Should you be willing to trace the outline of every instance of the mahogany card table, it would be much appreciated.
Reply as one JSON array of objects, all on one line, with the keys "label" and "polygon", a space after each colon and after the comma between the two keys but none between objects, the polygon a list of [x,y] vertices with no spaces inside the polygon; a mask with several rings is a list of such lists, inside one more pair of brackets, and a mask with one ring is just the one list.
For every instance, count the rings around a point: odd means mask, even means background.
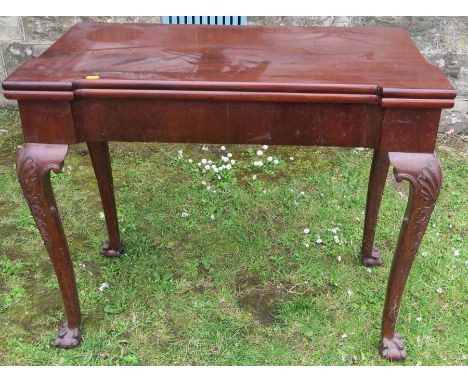
[{"label": "mahogany card table", "polygon": [[65,348],[77,347],[81,339],[80,309],[72,262],[50,181],[50,171],[60,172],[69,144],[87,142],[101,196],[108,233],[100,254],[117,258],[123,251],[118,225],[108,145],[110,141],[358,147],[373,149],[361,254],[362,264],[368,267],[382,265],[379,250],[373,247],[378,213],[389,165],[393,165],[396,181],[409,181],[410,191],[390,272],[383,312],[380,351],[383,356],[393,361],[407,358],[403,339],[395,330],[399,309],[408,275],[427,226],[441,187],[441,168],[434,154],[441,109],[453,107],[456,93],[440,69],[426,62],[405,30],[396,28],[347,28],[313,27],[116,24],[82,23],[74,26],[38,58],[30,59],[3,81],[4,96],[18,101],[25,143],[17,151],[17,173],[24,195],[44,242],[57,276],[64,304],[67,321],[60,331],[54,346]]}]

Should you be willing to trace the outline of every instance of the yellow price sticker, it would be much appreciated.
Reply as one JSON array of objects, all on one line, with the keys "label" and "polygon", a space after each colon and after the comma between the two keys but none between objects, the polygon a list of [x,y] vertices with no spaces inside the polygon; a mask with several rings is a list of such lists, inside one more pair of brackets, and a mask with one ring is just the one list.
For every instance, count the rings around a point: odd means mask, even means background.
[{"label": "yellow price sticker", "polygon": [[99,75],[86,75],[85,78],[88,79],[92,79],[90,80],[94,79],[98,79],[100,78]]}]

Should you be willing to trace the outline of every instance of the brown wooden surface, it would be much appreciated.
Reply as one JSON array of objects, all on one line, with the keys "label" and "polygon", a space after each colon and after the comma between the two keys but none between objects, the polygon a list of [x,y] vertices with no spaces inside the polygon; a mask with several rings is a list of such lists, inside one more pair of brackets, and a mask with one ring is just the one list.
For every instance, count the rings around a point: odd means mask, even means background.
[{"label": "brown wooden surface", "polygon": [[79,130],[75,128],[74,118],[72,114],[72,103],[65,101],[47,101],[38,100],[34,101],[18,101],[19,108],[23,131],[24,141],[34,143],[76,143],[79,141],[77,135]]},{"label": "brown wooden surface", "polygon": [[[140,90],[132,89],[128,90],[114,89],[79,89],[74,92],[77,99],[87,98],[102,99],[171,99],[194,100],[229,101],[248,101],[259,102],[263,101],[274,102],[294,102],[348,104],[346,103],[367,104],[378,104],[381,98],[376,95],[366,94],[340,94],[273,92],[224,91],[192,91],[188,90],[184,91],[170,90]],[[423,100],[416,100],[420,102]]]},{"label": "brown wooden surface", "polygon": [[115,199],[112,173],[110,156],[107,142],[87,142],[87,146],[89,151],[97,181],[103,207],[108,233],[108,240],[105,241],[100,252],[103,256],[110,257],[118,257],[121,255],[122,243],[120,237]]},{"label": "brown wooden surface", "polygon": [[381,203],[384,188],[387,177],[389,165],[389,160],[387,151],[374,150],[368,186],[367,199],[361,253],[361,262],[367,267],[383,265],[383,261],[381,257],[380,250],[374,246],[374,241],[379,211]]},{"label": "brown wooden surface", "polygon": [[[174,81],[170,80],[166,81],[162,80],[157,81],[153,80],[112,80],[101,78],[98,80],[80,79],[73,82],[73,88],[92,89],[112,89],[171,90],[190,90],[213,91],[252,91],[275,92],[322,93],[373,94],[378,95],[382,93],[382,89],[376,85],[336,84],[289,83],[287,82],[279,83],[271,82],[267,83],[253,82],[241,82],[233,81],[227,82],[205,81]],[[454,91],[446,91],[449,93]],[[446,95],[450,98],[450,94]]]},{"label": "brown wooden surface", "polygon": [[340,104],[280,103],[240,101],[215,101],[132,99],[84,99],[74,103],[75,121],[80,139],[86,141],[143,141],[178,143],[261,144],[312,145],[351,147],[377,147],[380,143],[380,125],[382,117],[382,109],[376,105],[344,105]]},{"label": "brown wooden surface", "polygon": [[[95,82],[103,81],[109,89],[138,88],[143,83],[146,88],[153,83],[155,89],[159,89],[161,82],[165,89],[182,89],[184,82],[195,82],[206,89],[215,90],[219,87],[229,90],[238,88],[238,83],[249,83],[250,90],[257,91],[273,86],[288,92],[298,87],[311,86],[320,92],[326,92],[328,87],[347,86],[347,93],[361,93],[367,86],[371,95],[380,90],[385,94],[387,88],[407,98],[411,98],[417,88],[429,98],[453,98],[456,94],[440,69],[427,63],[417,49],[406,31],[398,28],[348,28],[269,26],[239,26],[181,25],[118,24],[84,23],[75,25],[40,57],[28,61],[6,79],[3,86],[7,90],[63,90],[78,87],[94,87]],[[81,83],[76,81],[97,73],[101,79]]]},{"label": "brown wooden surface", "polygon": [[441,109],[431,109],[405,108],[401,107],[397,108],[384,109],[384,116],[381,127],[382,131],[381,135],[380,148],[385,151],[408,152],[420,152],[433,153],[435,149],[440,118],[441,113]]}]

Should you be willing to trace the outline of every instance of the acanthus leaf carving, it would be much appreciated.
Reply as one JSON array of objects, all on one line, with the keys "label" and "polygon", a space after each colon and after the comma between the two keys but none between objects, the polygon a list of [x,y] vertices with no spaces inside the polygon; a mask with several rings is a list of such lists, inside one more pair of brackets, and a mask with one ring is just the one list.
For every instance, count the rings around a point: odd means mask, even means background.
[{"label": "acanthus leaf carving", "polygon": [[29,155],[27,149],[21,147],[18,152],[17,165],[17,173],[19,181],[23,190],[24,195],[36,224],[46,247],[49,248],[51,243],[50,236],[47,229],[47,220],[46,209],[54,206],[49,206],[49,202],[42,192],[44,179],[51,170],[60,170],[60,167],[55,164],[47,164],[37,163],[34,158]]}]

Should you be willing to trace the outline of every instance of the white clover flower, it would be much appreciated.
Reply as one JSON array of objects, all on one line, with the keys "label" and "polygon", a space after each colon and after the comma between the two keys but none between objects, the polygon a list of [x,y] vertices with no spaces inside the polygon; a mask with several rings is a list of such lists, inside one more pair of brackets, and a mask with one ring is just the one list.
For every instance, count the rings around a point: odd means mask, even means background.
[{"label": "white clover flower", "polygon": [[416,317],[416,321],[421,322],[422,320],[422,318],[420,317]]},{"label": "white clover flower", "polygon": [[211,186],[209,185],[205,188],[209,191],[211,188]]},{"label": "white clover flower", "polygon": [[179,159],[182,159],[183,157],[183,150],[178,150],[177,153]]},{"label": "white clover flower", "polygon": [[337,259],[338,262],[341,262],[342,261],[342,257],[340,256],[338,256]]},{"label": "white clover flower", "polygon": [[203,183],[201,184],[205,186],[208,184],[204,181],[200,182]]},{"label": "white clover flower", "polygon": [[236,162],[236,161],[232,159],[231,161],[230,161],[233,166]]},{"label": "white clover flower", "polygon": [[262,191],[264,195],[265,194],[268,192],[265,190]]},{"label": "white clover flower", "polygon": [[302,231],[306,234],[309,234],[310,233],[310,229],[308,228],[306,228]]},{"label": "white clover flower", "polygon": [[342,335],[341,338],[344,339],[348,337],[348,336],[346,333]]},{"label": "white clover flower", "polygon": [[215,219],[215,215],[213,214],[212,213],[210,217],[212,221],[213,220]]},{"label": "white clover flower", "polygon": [[454,256],[459,257],[460,255],[460,251],[459,250],[455,250],[454,252]]},{"label": "white clover flower", "polygon": [[201,162],[198,162],[198,166],[201,167],[202,163],[201,165]]},{"label": "white clover flower", "polygon": [[192,159],[188,159],[188,163],[193,163],[193,160]]},{"label": "white clover flower", "polygon": [[268,145],[264,145],[261,147],[265,150],[269,149],[268,148]]},{"label": "white clover flower", "polygon": [[442,294],[444,292],[443,288],[439,287],[440,288],[437,288],[436,292],[440,294]]},{"label": "white clover flower", "polygon": [[322,244],[323,242],[323,241],[319,236],[316,240],[317,245],[318,244]]},{"label": "white clover flower", "polygon": [[184,211],[184,212],[181,213],[181,216],[184,218],[189,216],[189,213],[188,213]]},{"label": "white clover flower", "polygon": [[279,160],[277,159],[276,159],[272,162],[276,165],[280,164],[279,163]]},{"label": "white clover flower", "polygon": [[372,273],[372,269],[370,267],[366,267],[368,268],[366,269],[368,273]]},{"label": "white clover flower", "polygon": [[263,161],[258,161],[258,165],[259,167],[263,166]]},{"label": "white clover flower", "polygon": [[304,196],[306,194],[304,193],[306,192],[302,191],[301,190],[300,195]]},{"label": "white clover flower", "polygon": [[219,169],[215,167],[214,169],[213,169],[215,173],[218,173],[219,171]]},{"label": "white clover flower", "polygon": [[100,287],[99,286],[99,291],[103,292],[106,288],[109,288],[109,284],[107,283],[102,283]]},{"label": "white clover flower", "polygon": [[309,248],[309,243],[304,243],[304,246],[307,248]]},{"label": "white clover flower", "polygon": [[217,166],[213,164],[212,163],[211,167],[214,171],[215,168],[217,168]]},{"label": "white clover flower", "polygon": [[230,158],[223,156],[221,157],[222,161],[227,162],[230,160],[228,159]]},{"label": "white clover flower", "polygon": [[213,163],[212,160],[208,160],[208,164],[212,165],[211,164]]},{"label": "white clover flower", "polygon": [[227,157],[230,158],[231,158],[233,154],[231,153],[227,153]]},{"label": "white clover flower", "polygon": [[253,175],[252,178],[254,180],[258,179],[257,178],[257,175]]},{"label": "white clover flower", "polygon": [[231,164],[228,164],[224,167],[228,170],[231,170],[232,168]]},{"label": "white clover flower", "polygon": [[105,216],[103,212],[100,212],[99,215],[100,219],[104,219]]},{"label": "white clover flower", "polygon": [[263,155],[263,151],[262,150],[258,150],[256,154],[259,156],[262,156]]},{"label": "white clover flower", "polygon": [[208,151],[208,147],[204,145],[202,147],[202,151]]},{"label": "white clover flower", "polygon": [[347,294],[349,297],[353,296],[353,292],[350,290],[349,291],[348,289]]},{"label": "white clover flower", "polygon": [[266,159],[270,162],[273,161],[273,157],[271,156],[270,156]]},{"label": "white clover flower", "polygon": [[225,146],[221,146],[220,150],[221,149],[223,151],[227,150],[226,149],[226,147]]},{"label": "white clover flower", "polygon": [[289,159],[292,161],[294,161],[294,157],[292,155]]},{"label": "white clover flower", "polygon": [[335,234],[333,238],[336,244],[339,244],[340,242],[339,237],[336,235]]},{"label": "white clover flower", "polygon": [[207,159],[203,158],[201,161],[202,164],[206,164],[207,163]]},{"label": "white clover flower", "polygon": [[207,170],[211,169],[210,168],[210,167],[207,163],[207,166],[206,164],[204,168]]}]

